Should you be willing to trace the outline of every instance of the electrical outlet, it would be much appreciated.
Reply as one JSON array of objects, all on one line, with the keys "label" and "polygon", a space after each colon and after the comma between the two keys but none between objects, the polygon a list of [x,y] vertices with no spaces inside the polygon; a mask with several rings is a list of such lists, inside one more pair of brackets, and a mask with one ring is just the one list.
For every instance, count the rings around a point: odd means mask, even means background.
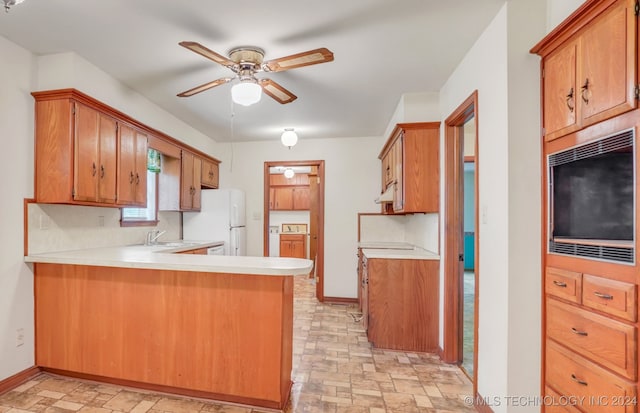
[{"label": "electrical outlet", "polygon": [[24,345],[25,344],[24,329],[22,328],[20,328],[16,330],[16,347],[19,347]]},{"label": "electrical outlet", "polygon": [[103,227],[105,226],[105,222],[104,218],[106,217],[103,216],[99,216],[98,219],[98,226]]}]

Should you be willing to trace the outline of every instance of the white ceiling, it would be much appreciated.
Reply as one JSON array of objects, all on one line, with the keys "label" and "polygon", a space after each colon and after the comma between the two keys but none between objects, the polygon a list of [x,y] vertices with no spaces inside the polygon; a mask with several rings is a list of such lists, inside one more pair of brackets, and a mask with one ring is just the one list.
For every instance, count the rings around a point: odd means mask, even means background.
[{"label": "white ceiling", "polygon": [[[62,52],[74,52],[198,130],[218,141],[228,141],[231,136],[231,118],[233,113],[233,140],[275,140],[286,126],[295,128],[301,139],[372,136],[382,135],[403,93],[437,92],[506,0],[285,0],[227,2],[208,0],[27,0],[6,13],[0,11],[0,35],[38,55]],[[283,106],[265,95],[258,104],[246,107],[231,104],[229,83],[188,98],[177,98],[177,93],[218,78],[232,75],[231,71],[178,45],[183,40],[195,41],[225,56],[230,49],[244,44],[262,47],[268,60],[322,47],[330,48],[336,59],[332,62],[269,74],[261,73],[257,77],[269,77],[298,96],[296,101]]]}]

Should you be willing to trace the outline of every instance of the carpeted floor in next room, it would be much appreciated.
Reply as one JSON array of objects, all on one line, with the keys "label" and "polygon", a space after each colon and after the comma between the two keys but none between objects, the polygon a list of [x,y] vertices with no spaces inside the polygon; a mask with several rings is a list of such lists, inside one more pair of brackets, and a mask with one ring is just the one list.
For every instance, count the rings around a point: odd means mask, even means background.
[{"label": "carpeted floor in next room", "polygon": [[[321,304],[314,298],[315,285],[306,277],[297,277],[295,284],[293,386],[291,401],[284,412],[339,413],[402,413],[425,412],[438,413],[475,411],[466,401],[472,390],[471,384],[460,368],[441,363],[436,355],[372,349],[358,319],[356,306]],[[147,413],[223,412],[230,413],[253,413],[270,411],[240,406],[216,403],[207,400],[188,398],[66,378],[43,373],[0,397],[0,413],[42,412],[47,413],[109,413],[114,412]]]}]

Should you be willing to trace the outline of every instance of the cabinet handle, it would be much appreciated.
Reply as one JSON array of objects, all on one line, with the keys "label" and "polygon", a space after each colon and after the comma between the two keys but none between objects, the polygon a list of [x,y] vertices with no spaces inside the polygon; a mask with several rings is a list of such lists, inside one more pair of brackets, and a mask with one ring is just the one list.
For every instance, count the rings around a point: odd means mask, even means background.
[{"label": "cabinet handle", "polygon": [[134,179],[134,175],[132,171],[130,173],[130,184],[133,183]]},{"label": "cabinet handle", "polygon": [[609,294],[601,293],[596,291],[595,293],[594,291],[594,295],[600,298],[608,300],[612,300],[613,298],[613,296]]},{"label": "cabinet handle", "polygon": [[584,85],[581,88],[581,96],[583,101],[587,104],[589,103],[589,101],[588,97],[585,96],[585,93],[588,93],[589,85],[589,80],[588,77],[585,81]]},{"label": "cabinet handle", "polygon": [[575,382],[581,385],[586,386],[588,385],[588,383],[582,380],[578,379],[575,375],[576,374],[571,374],[571,379]]},{"label": "cabinet handle", "polygon": [[562,288],[566,288],[567,286],[568,285],[564,282],[559,281],[555,280],[552,282],[557,286]]},{"label": "cabinet handle", "polygon": [[574,97],[574,89],[572,86],[567,96],[566,97],[566,104],[571,113],[572,112],[574,111],[573,99]]},{"label": "cabinet handle", "polygon": [[140,178],[138,173],[136,173],[136,184],[137,186],[140,182]]},{"label": "cabinet handle", "polygon": [[582,336],[588,336],[588,333],[584,331],[577,330],[576,328],[572,327],[571,329],[573,333]]},{"label": "cabinet handle", "polygon": [[95,162],[93,162],[92,167],[92,176],[95,176],[97,172],[96,166]]},{"label": "cabinet handle", "polygon": [[101,165],[100,170],[100,177],[103,178],[104,178],[105,174],[105,170],[104,165]]}]

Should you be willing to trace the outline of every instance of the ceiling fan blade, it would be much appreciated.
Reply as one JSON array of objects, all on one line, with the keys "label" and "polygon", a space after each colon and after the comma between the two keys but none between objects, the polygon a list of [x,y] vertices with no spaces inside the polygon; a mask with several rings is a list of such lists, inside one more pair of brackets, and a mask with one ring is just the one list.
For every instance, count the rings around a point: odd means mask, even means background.
[{"label": "ceiling fan blade", "polygon": [[178,94],[177,97],[188,97],[207,90],[220,85],[227,83],[234,78],[221,78],[210,82],[206,83],[191,89]]},{"label": "ceiling fan blade", "polygon": [[233,61],[207,48],[196,42],[188,41],[183,41],[178,44],[184,47],[209,59],[226,67],[232,67],[236,64]]},{"label": "ceiling fan blade", "polygon": [[276,72],[283,71],[305,66],[333,61],[334,57],[332,52],[325,48],[320,48],[296,54],[289,56],[271,60],[264,62],[262,66],[264,71],[271,72]]},{"label": "ceiling fan blade", "polygon": [[259,83],[265,93],[275,100],[282,104],[286,104],[291,102],[297,99],[297,97],[289,91],[277,83],[269,79],[260,79]]}]

